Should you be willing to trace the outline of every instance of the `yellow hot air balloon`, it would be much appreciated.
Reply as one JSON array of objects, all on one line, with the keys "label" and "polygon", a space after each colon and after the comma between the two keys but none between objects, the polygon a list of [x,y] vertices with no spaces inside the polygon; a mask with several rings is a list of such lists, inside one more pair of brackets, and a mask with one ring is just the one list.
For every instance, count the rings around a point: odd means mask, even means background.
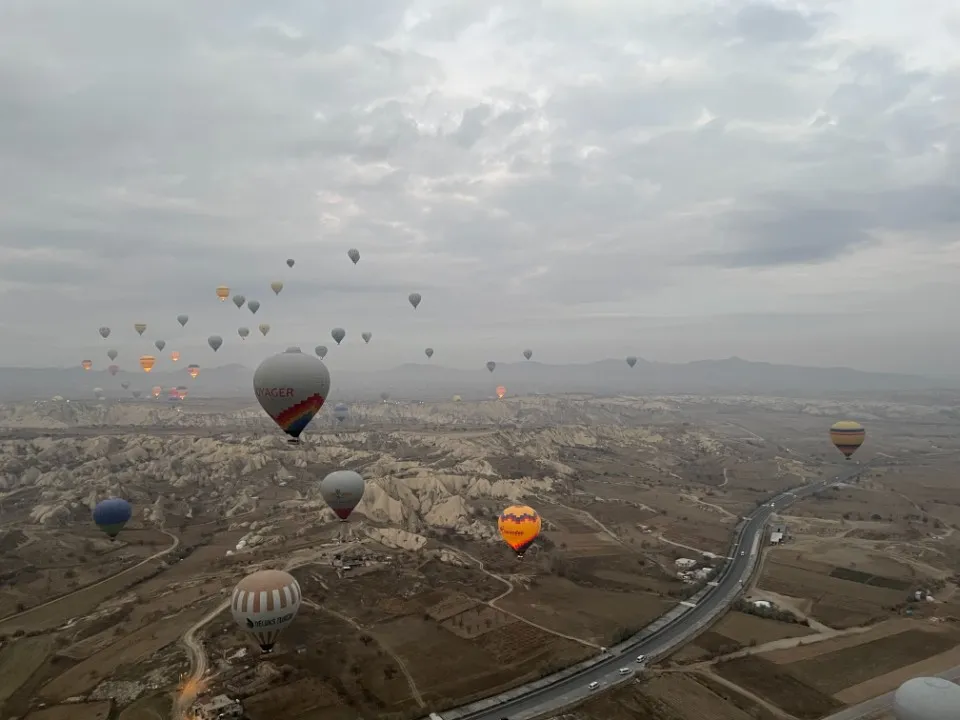
[{"label": "yellow hot air balloon", "polygon": [[506,394],[506,387],[501,385],[496,388],[496,392],[498,399],[502,399]]},{"label": "yellow hot air balloon", "polygon": [[91,360],[83,360],[81,364],[84,370],[87,371],[91,370],[93,364]]},{"label": "yellow hot air balloon", "polygon": [[849,460],[865,440],[865,429],[859,423],[852,421],[840,421],[831,426],[830,431],[830,439],[840,452]]},{"label": "yellow hot air balloon", "polygon": [[454,395],[452,399],[454,403],[455,402],[461,402],[462,400],[461,396],[459,395]]},{"label": "yellow hot air balloon", "polygon": [[158,386],[154,386],[151,390],[151,392],[154,398],[158,398],[162,391],[162,387]]},{"label": "yellow hot air balloon", "polygon": [[170,354],[170,358],[172,362],[177,363],[180,358],[180,352],[176,351],[172,351]]},{"label": "yellow hot air balloon", "polygon": [[221,302],[225,302],[230,295],[230,291],[229,287],[225,286],[220,286],[216,288],[216,294]]},{"label": "yellow hot air balloon", "polygon": [[144,372],[149,373],[153,368],[155,364],[156,360],[154,356],[146,355],[140,357],[139,363]]},{"label": "yellow hot air balloon", "polygon": [[502,538],[517,554],[517,558],[522,558],[525,552],[537,537],[540,532],[542,524],[541,518],[535,510],[528,506],[520,505],[515,505],[507,508],[500,514],[498,521],[498,528]]}]

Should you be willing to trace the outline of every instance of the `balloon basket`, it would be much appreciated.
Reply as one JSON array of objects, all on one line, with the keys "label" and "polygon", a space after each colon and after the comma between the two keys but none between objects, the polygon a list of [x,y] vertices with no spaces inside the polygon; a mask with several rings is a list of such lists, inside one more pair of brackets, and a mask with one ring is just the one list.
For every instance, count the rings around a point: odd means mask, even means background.
[{"label": "balloon basket", "polygon": [[286,443],[293,445],[300,445],[302,441],[298,438],[288,438]]}]

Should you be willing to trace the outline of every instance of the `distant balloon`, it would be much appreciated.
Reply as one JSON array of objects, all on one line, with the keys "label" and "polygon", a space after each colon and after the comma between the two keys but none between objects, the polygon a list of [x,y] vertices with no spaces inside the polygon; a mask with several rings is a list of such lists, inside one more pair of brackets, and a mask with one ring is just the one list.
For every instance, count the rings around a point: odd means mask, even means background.
[{"label": "distant balloon", "polygon": [[117,350],[113,349],[109,350],[108,350],[107,354],[108,358],[112,361],[115,360],[118,355],[118,354]]},{"label": "distant balloon", "polygon": [[365,343],[368,344],[372,338],[372,333],[370,332],[362,332],[361,336]]},{"label": "distant balloon", "polygon": [[162,391],[162,388],[159,386],[153,386],[151,390],[151,394],[152,394],[154,398],[158,398]]},{"label": "distant balloon", "polygon": [[534,509],[528,506],[516,505],[507,508],[500,514],[498,521],[498,528],[503,539],[517,554],[518,558],[522,558],[524,554],[540,533],[542,522],[540,517]]},{"label": "distant balloon", "polygon": [[330,374],[323,362],[298,351],[281,353],[265,359],[254,373],[253,384],[256,396],[261,406],[283,431],[293,439],[297,439],[323,405],[330,391]]},{"label": "distant balloon", "polygon": [[134,390],[133,392],[132,390],[132,395],[135,399],[139,399],[142,395],[142,391],[138,390]]},{"label": "distant balloon", "polygon": [[363,496],[365,485],[363,477],[354,471],[340,470],[329,473],[322,481],[320,485],[320,493],[324,500],[341,521],[346,521]]},{"label": "distant balloon", "polygon": [[424,352],[427,358],[431,358],[434,354],[434,349],[431,347],[427,347]]},{"label": "distant balloon", "polygon": [[129,502],[120,498],[109,498],[99,502],[93,509],[93,519],[96,525],[113,541],[119,533],[132,516],[132,508]]},{"label": "distant balloon", "polygon": [[628,356],[626,359],[626,363],[627,363],[629,367],[633,368],[636,364],[638,359],[634,356]]},{"label": "distant balloon", "polygon": [[455,402],[460,402],[462,401],[462,397],[459,395],[455,395],[452,397],[452,401]]},{"label": "distant balloon", "polygon": [[245,339],[249,336],[250,332],[249,328],[245,327],[240,327],[237,332],[239,336],[243,339]]},{"label": "distant balloon", "polygon": [[294,621],[301,603],[302,595],[298,582],[288,573],[278,570],[260,570],[249,575],[239,582],[233,592],[231,602],[231,613],[237,625],[251,634],[266,654],[272,650],[280,633]]},{"label": "distant balloon", "polygon": [[327,347],[323,345],[319,345],[315,347],[315,352],[318,357],[322,359],[327,355],[328,351]]},{"label": "distant balloon", "polygon": [[242,307],[246,301],[246,297],[241,294],[238,294],[233,296],[232,300],[238,309]]},{"label": "distant balloon", "polygon": [[92,370],[91,369],[93,364],[91,360],[83,360],[81,363],[82,368],[86,371]]},{"label": "distant balloon", "polygon": [[360,254],[358,250],[352,248],[347,251],[348,257],[352,260],[353,264],[357,264],[360,258]]},{"label": "distant balloon", "polygon": [[119,369],[120,368],[116,365],[110,365],[108,368],[108,372],[113,376],[114,376],[118,373]]},{"label": "distant balloon", "polygon": [[189,389],[185,386],[177,386],[176,391],[180,400],[184,400],[187,397]]},{"label": "distant balloon", "polygon": [[268,334],[271,328],[270,324],[264,323],[259,324],[259,330],[264,337]]},{"label": "distant balloon", "polygon": [[865,430],[861,424],[853,421],[840,421],[831,426],[830,431],[830,439],[840,452],[849,460],[853,455],[865,441]]},{"label": "distant balloon", "polygon": [[340,424],[348,417],[349,413],[348,407],[343,403],[338,403],[334,409],[334,416]]},{"label": "distant balloon", "polygon": [[108,338],[111,333],[111,328],[104,326],[99,328],[99,333],[103,339]]},{"label": "distant balloon", "polygon": [[221,302],[225,302],[228,298],[230,294],[230,289],[226,286],[218,286],[216,289],[216,294]]},{"label": "distant balloon", "polygon": [[270,284],[271,288],[274,292],[277,296],[281,292],[284,286],[284,283],[280,281],[275,281]]},{"label": "distant balloon", "polygon": [[170,356],[171,361],[175,363],[179,361],[180,357],[180,352],[178,351],[171,351]]},{"label": "distant balloon", "polygon": [[418,293],[412,293],[408,296],[408,300],[415,310],[422,301],[422,296]]},{"label": "distant balloon", "polygon": [[532,356],[533,352],[529,349],[525,349],[523,352],[523,356],[524,356],[526,360],[530,360]]},{"label": "distant balloon", "polygon": [[103,389],[99,387],[94,387],[93,391],[95,395],[99,399],[103,399],[104,393]]},{"label": "distant balloon", "polygon": [[188,366],[187,370],[192,379],[196,379],[196,378],[200,373],[200,368],[197,364],[192,364]]},{"label": "distant balloon", "polygon": [[501,385],[496,388],[496,394],[498,398],[498,399],[502,399],[506,394],[506,387]]},{"label": "distant balloon", "polygon": [[260,306],[260,302],[255,300],[250,300],[247,304],[248,309],[254,314],[259,310]]},{"label": "distant balloon", "polygon": [[154,344],[158,351],[163,351],[166,345],[165,341],[163,340],[157,340]]},{"label": "distant balloon", "polygon": [[295,260],[291,258],[286,260],[286,263],[288,267],[293,268],[295,264]]},{"label": "distant balloon", "polygon": [[135,323],[134,328],[138,335],[142,336],[146,329],[147,329],[147,325],[144,323]]},{"label": "distant balloon", "polygon": [[495,369],[497,364],[493,361],[488,361],[486,364],[486,369],[487,367],[488,371],[492,373]]},{"label": "distant balloon", "polygon": [[187,323],[189,319],[189,316],[185,314],[181,314],[177,316],[177,320],[182,327],[184,327]]},{"label": "distant balloon", "polygon": [[385,403],[388,399],[389,401],[390,394],[387,392],[381,392],[380,395],[381,400]]},{"label": "distant balloon", "polygon": [[222,346],[223,342],[222,338],[217,335],[211,335],[208,339],[208,344],[215,352]]},{"label": "distant balloon", "polygon": [[156,360],[154,356],[144,355],[139,358],[139,363],[144,372],[149,373],[153,368],[155,364]]},{"label": "distant balloon", "polygon": [[331,336],[335,341],[339,345],[344,338],[346,334],[344,329],[340,328],[334,328],[331,332]]},{"label": "distant balloon", "polygon": [[129,389],[130,383],[125,381],[120,383],[123,390]]}]

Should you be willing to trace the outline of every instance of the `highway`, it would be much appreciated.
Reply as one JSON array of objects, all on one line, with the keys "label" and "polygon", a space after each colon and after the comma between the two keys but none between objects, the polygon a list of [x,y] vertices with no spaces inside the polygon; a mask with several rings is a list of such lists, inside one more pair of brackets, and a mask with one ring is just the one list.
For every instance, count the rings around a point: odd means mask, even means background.
[{"label": "highway", "polygon": [[[735,600],[743,583],[748,582],[764,542],[765,525],[772,514],[807,496],[832,484],[848,481],[865,469],[858,464],[840,473],[838,480],[830,480],[785,491],[755,510],[746,520],[730,560],[714,586],[710,587],[698,603],[667,623],[655,622],[656,629],[648,628],[637,641],[611,649],[610,656],[575,674],[524,692],[522,688],[464,706],[439,713],[441,720],[528,720],[559,710],[618,683],[631,680],[634,672],[642,666],[635,659],[642,653],[649,660],[661,656],[701,631]],[[631,674],[620,675],[619,668],[631,668]],[[593,682],[599,683],[600,687],[592,692],[588,686]]]}]

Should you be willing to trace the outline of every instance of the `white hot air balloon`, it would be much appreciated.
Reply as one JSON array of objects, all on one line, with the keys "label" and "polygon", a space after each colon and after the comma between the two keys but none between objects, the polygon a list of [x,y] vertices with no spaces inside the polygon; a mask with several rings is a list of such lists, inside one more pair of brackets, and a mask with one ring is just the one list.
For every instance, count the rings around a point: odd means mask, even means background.
[{"label": "white hot air balloon", "polygon": [[295,578],[286,572],[278,570],[260,570],[242,579],[234,589],[231,602],[231,612],[236,623],[254,637],[264,652],[271,652],[280,633],[293,622],[301,603],[302,595],[300,587]]}]

